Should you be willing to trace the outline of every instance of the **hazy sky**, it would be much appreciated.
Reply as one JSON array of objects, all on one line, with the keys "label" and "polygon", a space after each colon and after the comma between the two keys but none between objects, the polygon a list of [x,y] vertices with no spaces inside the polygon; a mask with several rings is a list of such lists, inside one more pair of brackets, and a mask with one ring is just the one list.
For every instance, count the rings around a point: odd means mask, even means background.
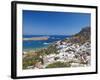
[{"label": "hazy sky", "polygon": [[80,31],[81,29],[82,28],[90,25],[91,15],[87,13],[76,13],[60,12],[53,12],[41,11],[37,11],[23,10],[23,34],[26,35],[55,35],[53,34],[60,35],[69,35],[74,34]]}]

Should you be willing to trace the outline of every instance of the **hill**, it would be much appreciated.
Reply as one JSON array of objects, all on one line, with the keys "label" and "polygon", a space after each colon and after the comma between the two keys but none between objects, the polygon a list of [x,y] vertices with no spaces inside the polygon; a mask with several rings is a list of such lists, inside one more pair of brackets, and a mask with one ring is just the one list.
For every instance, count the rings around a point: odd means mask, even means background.
[{"label": "hill", "polygon": [[86,41],[90,41],[92,39],[90,37],[91,33],[90,29],[92,29],[90,27],[86,27],[81,30],[81,31],[74,35],[69,39],[64,39],[63,41],[74,43],[77,43],[82,44],[86,42]]}]

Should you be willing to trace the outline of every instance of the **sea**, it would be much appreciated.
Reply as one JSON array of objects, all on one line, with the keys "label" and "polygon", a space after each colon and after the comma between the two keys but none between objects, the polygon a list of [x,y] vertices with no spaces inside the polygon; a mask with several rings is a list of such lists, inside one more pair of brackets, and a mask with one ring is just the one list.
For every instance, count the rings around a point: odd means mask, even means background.
[{"label": "sea", "polygon": [[72,36],[64,35],[23,35],[23,38],[27,38],[38,37],[42,37],[46,36],[49,37],[48,40],[23,40],[23,50],[25,51],[32,50],[36,50],[41,48],[45,48],[49,46],[51,44],[52,44],[57,41],[62,40],[66,38],[68,38]]}]

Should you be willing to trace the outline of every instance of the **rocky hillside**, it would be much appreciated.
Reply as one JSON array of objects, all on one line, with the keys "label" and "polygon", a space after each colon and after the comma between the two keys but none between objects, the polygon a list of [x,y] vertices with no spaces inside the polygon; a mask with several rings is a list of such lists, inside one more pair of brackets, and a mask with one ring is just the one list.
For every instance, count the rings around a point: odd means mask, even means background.
[{"label": "rocky hillside", "polygon": [[[62,67],[62,66],[57,64],[62,64],[62,62],[64,67],[81,67],[90,66],[91,64],[91,44],[90,37],[91,33],[90,31],[90,27],[86,27],[81,30],[81,31],[69,38],[67,38],[63,40],[58,41],[52,45],[51,44],[51,48],[53,48],[51,51],[50,48],[47,48],[47,53],[50,49],[51,53],[50,51],[49,54],[46,56],[45,56],[44,60],[43,60],[45,64],[44,63],[44,68],[49,68]],[[51,52],[54,50],[56,52]]]},{"label": "rocky hillside", "polygon": [[91,31],[90,30],[91,28],[90,27],[86,27],[84,28],[79,32],[76,34],[71,37],[73,38],[68,39],[64,39],[64,41],[74,43],[84,44],[86,41],[90,41],[91,37],[90,39]]},{"label": "rocky hillside", "polygon": [[86,40],[90,40],[91,30],[90,29],[92,28],[88,27],[84,27],[86,28],[83,28],[80,32],[73,36],[75,37],[79,36],[77,37],[82,37]]}]

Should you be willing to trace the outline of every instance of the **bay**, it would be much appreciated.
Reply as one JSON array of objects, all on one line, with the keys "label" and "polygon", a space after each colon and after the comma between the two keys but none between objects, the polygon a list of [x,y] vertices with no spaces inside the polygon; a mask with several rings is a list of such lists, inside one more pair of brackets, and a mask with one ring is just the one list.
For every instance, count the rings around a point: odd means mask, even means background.
[{"label": "bay", "polygon": [[27,38],[40,37],[45,37],[43,36],[48,37],[49,37],[48,40],[23,40],[23,50],[35,50],[36,49],[48,47],[49,45],[57,41],[62,40],[66,38],[67,38],[71,37],[67,35],[23,35],[23,38]]}]

